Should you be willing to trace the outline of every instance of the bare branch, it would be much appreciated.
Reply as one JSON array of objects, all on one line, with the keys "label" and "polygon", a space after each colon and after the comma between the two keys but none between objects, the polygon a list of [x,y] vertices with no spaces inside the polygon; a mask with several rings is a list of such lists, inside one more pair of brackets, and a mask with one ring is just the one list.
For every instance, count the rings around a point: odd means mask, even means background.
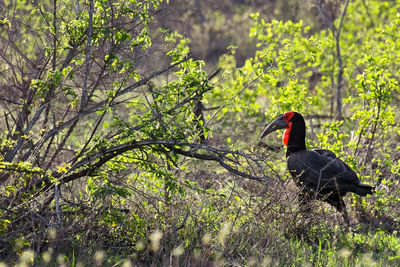
[{"label": "bare branch", "polygon": [[80,110],[82,111],[86,105],[87,97],[87,89],[88,91],[87,85],[89,73],[90,59],[91,47],[92,35],[93,21],[93,17],[94,7],[93,0],[90,0],[89,17],[88,36],[87,43],[87,47],[85,63],[85,73],[84,84],[82,93],[81,100]]},{"label": "bare branch", "polygon": [[339,67],[339,72],[337,78],[337,85],[336,83],[337,89],[337,116],[339,120],[343,120],[342,107],[342,94],[343,72],[344,72],[341,54],[340,45],[340,35],[343,23],[344,18],[346,13],[349,2],[349,0],[346,0],[345,6],[343,10],[341,18],[340,23],[336,36],[336,49]]},{"label": "bare branch", "polygon": [[326,15],[324,10],[322,6],[322,2],[321,0],[317,3],[315,3],[315,5],[320,13],[326,25],[331,31],[335,38],[336,32],[334,28],[334,24],[333,26],[331,19],[328,19],[328,16]]},{"label": "bare branch", "polygon": [[25,105],[16,101],[14,101],[10,99],[8,99],[4,97],[0,96],[0,100],[1,100],[8,103],[22,106]]},{"label": "bare branch", "polygon": [[[234,163],[234,160],[228,156],[240,157],[250,162],[254,162],[258,166],[258,162],[264,161],[264,159],[254,157],[250,155],[241,152],[215,148],[203,144],[191,143],[176,140],[166,139],[145,139],[138,141],[132,141],[124,144],[116,145],[87,156],[76,163],[64,173],[53,172],[52,177],[56,178],[60,184],[65,184],[82,177],[94,175],[95,172],[106,163],[115,157],[124,153],[130,151],[140,148],[157,145],[165,147],[167,149],[184,156],[202,160],[218,162],[222,167],[236,175],[249,179],[259,181],[266,181],[266,177],[261,169],[262,176],[252,175],[239,170],[232,165],[240,166],[239,162]],[[38,193],[48,190],[54,183],[50,181],[50,177],[46,175],[32,184],[22,189],[16,194],[17,196],[23,193],[31,190],[36,187],[37,189],[41,188]],[[203,154],[195,151],[204,150],[208,152]],[[190,147],[186,151],[184,147]]]},{"label": "bare branch", "polygon": [[339,69],[337,77],[336,86],[337,93],[336,98],[336,105],[337,117],[339,120],[343,120],[342,107],[342,96],[343,74],[343,63],[341,54],[340,43],[340,37],[341,31],[343,24],[344,18],[346,14],[348,5],[350,0],[346,0],[342,13],[339,26],[336,32],[333,23],[332,18],[328,19],[323,9],[322,4],[322,0],[315,4],[315,5],[319,11],[324,21],[331,31],[335,39],[336,43],[336,54],[338,61],[338,65]]},{"label": "bare branch", "polygon": [[[210,161],[217,161],[226,169],[238,175],[251,179],[258,180],[262,180],[262,178],[255,176],[245,174],[234,169],[224,162],[233,160],[227,156],[229,154],[247,158],[252,161],[256,161],[258,160],[246,154],[236,151],[226,150],[214,148],[203,144],[191,143],[176,140],[160,139],[146,139],[144,140],[128,142],[130,143],[115,146],[88,156],[78,162],[67,171],[71,172],[80,168],[97,160],[102,163],[100,166],[105,163],[104,160],[107,159],[107,161],[112,158],[123,153],[140,147],[154,145],[163,145],[172,150],[173,150],[182,155]],[[202,154],[196,153],[190,150],[188,151],[182,149],[179,147],[189,147],[197,150],[202,149],[214,154]],[[61,181],[66,182],[69,180],[68,176],[64,176]],[[97,162],[91,166],[98,167]],[[86,172],[92,167],[87,167]]]},{"label": "bare branch", "polygon": [[57,0],[54,0],[53,3],[53,28],[54,32],[53,41],[53,53],[52,68],[54,72],[56,68],[56,64],[57,46],[57,9]]}]

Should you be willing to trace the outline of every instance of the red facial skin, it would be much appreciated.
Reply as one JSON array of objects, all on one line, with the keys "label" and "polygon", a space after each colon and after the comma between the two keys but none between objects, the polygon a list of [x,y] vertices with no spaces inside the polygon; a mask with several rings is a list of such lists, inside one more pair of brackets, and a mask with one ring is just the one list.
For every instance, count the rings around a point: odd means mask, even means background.
[{"label": "red facial skin", "polygon": [[283,118],[288,124],[287,123],[286,129],[283,136],[283,142],[285,145],[286,146],[288,145],[289,137],[292,130],[292,122],[290,121],[294,115],[294,112],[286,112],[285,114],[284,112]]}]

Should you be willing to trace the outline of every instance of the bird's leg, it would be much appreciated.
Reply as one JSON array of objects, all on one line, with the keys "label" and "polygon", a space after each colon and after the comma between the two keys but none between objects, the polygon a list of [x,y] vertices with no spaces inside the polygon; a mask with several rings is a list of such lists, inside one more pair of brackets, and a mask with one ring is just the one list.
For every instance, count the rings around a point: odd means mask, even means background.
[{"label": "bird's leg", "polygon": [[337,209],[342,215],[347,227],[346,227],[348,231],[352,229],[347,211],[345,204],[341,196],[336,194],[332,194],[325,200]]},{"label": "bird's leg", "polygon": [[342,198],[341,199],[340,196],[338,197],[339,201],[338,205],[336,207],[337,209],[342,215],[347,227],[346,226],[348,232],[352,231],[352,229],[349,218],[345,204]]},{"label": "bird's leg", "polygon": [[349,231],[351,228],[350,221],[348,216],[347,209],[344,207],[341,213],[342,213],[342,215]]}]

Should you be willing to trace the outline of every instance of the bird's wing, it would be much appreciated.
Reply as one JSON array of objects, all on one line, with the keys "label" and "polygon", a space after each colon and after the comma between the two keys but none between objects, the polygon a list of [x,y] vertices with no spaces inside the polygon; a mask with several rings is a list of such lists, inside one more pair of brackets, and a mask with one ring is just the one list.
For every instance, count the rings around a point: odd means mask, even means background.
[{"label": "bird's wing", "polygon": [[294,178],[298,180],[298,182],[305,184],[309,188],[318,191],[338,191],[345,193],[349,191],[360,183],[360,182],[353,170],[335,155],[332,151],[319,149],[321,150],[306,150],[292,154],[288,158],[288,168]]}]

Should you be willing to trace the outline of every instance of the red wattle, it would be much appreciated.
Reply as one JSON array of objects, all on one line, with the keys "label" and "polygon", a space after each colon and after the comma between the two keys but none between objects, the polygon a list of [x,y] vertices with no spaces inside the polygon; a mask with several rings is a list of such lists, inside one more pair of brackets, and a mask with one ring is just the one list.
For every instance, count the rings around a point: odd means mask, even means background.
[{"label": "red wattle", "polygon": [[283,142],[287,147],[288,143],[290,135],[292,128],[292,122],[289,122],[287,127],[284,133],[283,138]]}]

